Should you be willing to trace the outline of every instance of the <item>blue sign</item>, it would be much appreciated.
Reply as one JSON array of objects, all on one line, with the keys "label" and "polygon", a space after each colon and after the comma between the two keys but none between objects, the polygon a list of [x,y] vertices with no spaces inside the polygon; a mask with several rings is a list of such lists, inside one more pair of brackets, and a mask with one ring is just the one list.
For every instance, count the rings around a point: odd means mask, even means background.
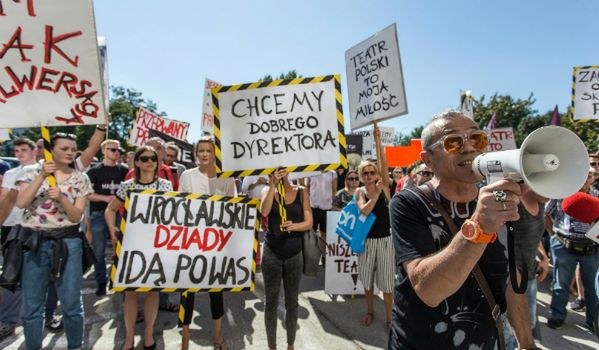
[{"label": "blue sign", "polygon": [[375,216],[372,212],[368,216],[364,216],[360,211],[354,199],[351,200],[342,210],[339,217],[336,228],[336,232],[342,239],[348,243],[353,251],[357,253],[363,252],[366,238],[375,220]]}]

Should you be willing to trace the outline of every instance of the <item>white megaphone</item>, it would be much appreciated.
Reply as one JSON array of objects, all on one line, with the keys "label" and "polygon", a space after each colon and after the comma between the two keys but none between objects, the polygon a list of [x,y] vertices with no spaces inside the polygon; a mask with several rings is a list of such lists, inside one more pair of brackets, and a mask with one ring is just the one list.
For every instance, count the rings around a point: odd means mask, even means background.
[{"label": "white megaphone", "polygon": [[472,164],[473,171],[487,178],[489,184],[503,177],[517,182],[524,181],[535,192],[544,197],[552,199],[559,199],[567,197],[580,190],[587,178],[589,169],[589,163],[588,152],[583,142],[575,133],[568,129],[556,126],[547,126],[535,130],[526,137],[520,149],[485,153],[476,157]]}]

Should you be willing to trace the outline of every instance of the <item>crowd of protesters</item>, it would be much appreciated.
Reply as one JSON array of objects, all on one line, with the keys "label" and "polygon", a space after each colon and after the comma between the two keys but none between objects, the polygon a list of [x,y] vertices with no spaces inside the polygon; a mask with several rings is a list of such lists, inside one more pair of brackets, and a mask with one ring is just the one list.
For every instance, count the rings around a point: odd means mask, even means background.
[{"label": "crowd of protesters", "polygon": [[[422,159],[408,167],[388,169],[377,126],[374,131],[378,158],[364,161],[355,169],[330,171],[295,181],[282,168],[267,176],[248,176],[241,179],[217,179],[214,140],[206,135],[195,143],[196,168],[187,169],[177,162],[179,147],[155,137],[134,152],[125,152],[118,140],[106,139],[107,125],[98,126],[86,149],[79,153],[74,135],[59,133],[52,135],[50,145],[52,161],[42,160],[43,143],[22,139],[13,140],[14,152],[21,165],[11,168],[0,161],[2,244],[18,237],[24,246],[21,284],[13,291],[0,291],[0,340],[13,334],[19,320],[23,324],[26,349],[41,349],[45,329],[65,332],[69,349],[84,348],[84,311],[81,293],[84,244],[89,241],[95,255],[94,273],[97,297],[107,296],[107,249],[116,246],[125,198],[132,189],[147,189],[227,196],[246,196],[260,200],[259,208],[264,226],[261,266],[265,287],[264,320],[269,349],[276,349],[277,313],[282,285],[288,350],[294,349],[298,317],[298,299],[303,267],[302,236],[311,229],[326,240],[327,210],[341,210],[353,199],[364,216],[373,213],[376,218],[367,235],[364,252],[358,254],[358,274],[365,290],[366,311],[358,322],[368,328],[376,320],[374,312],[375,286],[382,294],[385,307],[384,323],[389,331],[389,349],[461,348],[476,346],[480,348],[535,349],[536,303],[537,284],[548,276],[550,260],[553,270],[550,328],[559,329],[567,317],[566,305],[572,293],[578,291],[577,299],[569,306],[576,311],[586,310],[586,328],[593,329],[599,303],[596,288],[599,257],[597,245],[584,236],[590,225],[578,222],[563,212],[560,199],[548,201],[525,186],[506,180],[484,185],[472,172],[470,164],[476,155],[486,151],[488,136],[469,118],[454,110],[437,115],[424,129]],[[179,311],[179,293],[144,292],[143,312],[139,310],[140,292],[123,292],[123,311],[126,337],[121,349],[134,349],[135,323],[144,322],[143,349],[155,349],[154,326],[159,310]],[[528,281],[525,294],[515,293],[508,278],[505,238],[507,221],[515,232],[516,267],[519,279]],[[229,349],[221,328],[225,309],[222,292],[209,293],[214,349]],[[580,191],[599,198],[599,153],[591,154],[587,180]],[[189,349],[191,317],[189,312],[183,321],[182,349]],[[194,294],[181,295],[181,307],[193,311]],[[53,314],[59,299],[62,317]],[[286,221],[282,219],[278,206],[286,208]],[[96,153],[101,152],[101,161],[91,164]],[[488,282],[483,288],[476,271]]]}]

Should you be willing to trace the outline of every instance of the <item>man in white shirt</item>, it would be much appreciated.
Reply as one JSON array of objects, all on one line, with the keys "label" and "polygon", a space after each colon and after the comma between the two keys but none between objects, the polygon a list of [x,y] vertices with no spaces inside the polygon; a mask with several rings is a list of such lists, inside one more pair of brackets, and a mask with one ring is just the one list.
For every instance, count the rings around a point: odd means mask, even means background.
[{"label": "man in white shirt", "polygon": [[[24,166],[34,165],[36,161],[37,149],[37,145],[29,139],[24,138],[15,140],[13,142],[15,156],[20,162],[19,166],[10,170],[5,173],[0,193],[0,202],[2,205],[0,209],[1,237],[1,244],[4,244],[12,227],[20,223],[23,210],[16,207],[15,204],[18,193],[18,187],[15,182],[21,175]],[[20,288],[12,292],[5,290],[1,290],[0,305],[0,340],[13,334],[16,325],[19,319],[21,304],[21,291]]]},{"label": "man in white shirt", "polygon": [[314,177],[309,177],[306,181],[307,186],[309,187],[310,199],[313,217],[313,230],[320,230],[321,237],[325,242],[326,240],[327,211],[332,210],[332,202],[337,190],[337,176],[336,172],[331,170]]}]

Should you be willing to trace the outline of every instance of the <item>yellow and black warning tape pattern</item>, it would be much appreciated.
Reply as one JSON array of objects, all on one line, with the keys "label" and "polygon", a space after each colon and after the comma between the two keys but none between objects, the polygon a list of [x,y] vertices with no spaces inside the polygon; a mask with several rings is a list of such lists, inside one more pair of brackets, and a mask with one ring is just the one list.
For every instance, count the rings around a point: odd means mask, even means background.
[{"label": "yellow and black warning tape pattern", "polygon": [[218,87],[212,89],[212,97],[214,117],[215,152],[217,173],[219,178],[238,177],[243,177],[253,175],[266,175],[274,172],[277,168],[272,168],[254,169],[242,171],[222,171],[221,134],[220,115],[218,95],[220,93],[269,87],[317,83],[334,81],[335,88],[336,112],[338,131],[340,162],[332,164],[316,164],[301,166],[292,166],[286,168],[287,172],[305,172],[333,170],[341,167],[348,168],[346,153],[346,142],[344,132],[344,123],[341,93],[340,75],[331,75],[315,77],[288,79],[284,79]]},{"label": "yellow and black warning tape pattern", "polygon": [[[574,115],[575,103],[575,99],[576,79],[576,75],[578,70],[587,69],[599,69],[599,66],[582,66],[578,67],[574,67],[573,70],[572,90],[572,94],[571,111],[572,116]],[[577,119],[579,120],[574,120],[575,122],[588,123],[588,122],[595,123],[599,123],[599,119]]]},{"label": "yellow and black warning tape pattern", "polygon": [[[43,147],[44,159],[47,161],[52,161],[53,159],[51,151],[51,139],[49,130],[47,127],[41,126],[41,134],[43,141]],[[52,175],[51,175],[47,177],[48,184],[52,187],[56,187],[56,181],[54,176]]]},{"label": "yellow and black warning tape pattern", "polygon": [[116,273],[120,257],[130,202],[130,197],[132,193],[144,195],[156,195],[189,199],[197,199],[226,202],[231,203],[240,203],[258,207],[260,202],[259,200],[245,197],[234,197],[215,195],[203,195],[192,193],[170,191],[146,190],[135,189],[130,191],[125,199],[124,206],[124,211],[120,226],[116,244],[110,276],[110,288],[116,292],[128,291],[141,292],[150,292],[154,291],[167,292],[186,292],[193,293],[202,291],[211,292],[217,292],[226,291],[230,292],[253,291],[255,287],[256,260],[258,249],[258,244],[259,216],[257,215],[254,233],[250,286],[246,287],[222,288],[212,288],[208,289],[202,288],[191,288],[187,289],[173,288],[128,287],[115,287],[114,282],[116,277]]}]

